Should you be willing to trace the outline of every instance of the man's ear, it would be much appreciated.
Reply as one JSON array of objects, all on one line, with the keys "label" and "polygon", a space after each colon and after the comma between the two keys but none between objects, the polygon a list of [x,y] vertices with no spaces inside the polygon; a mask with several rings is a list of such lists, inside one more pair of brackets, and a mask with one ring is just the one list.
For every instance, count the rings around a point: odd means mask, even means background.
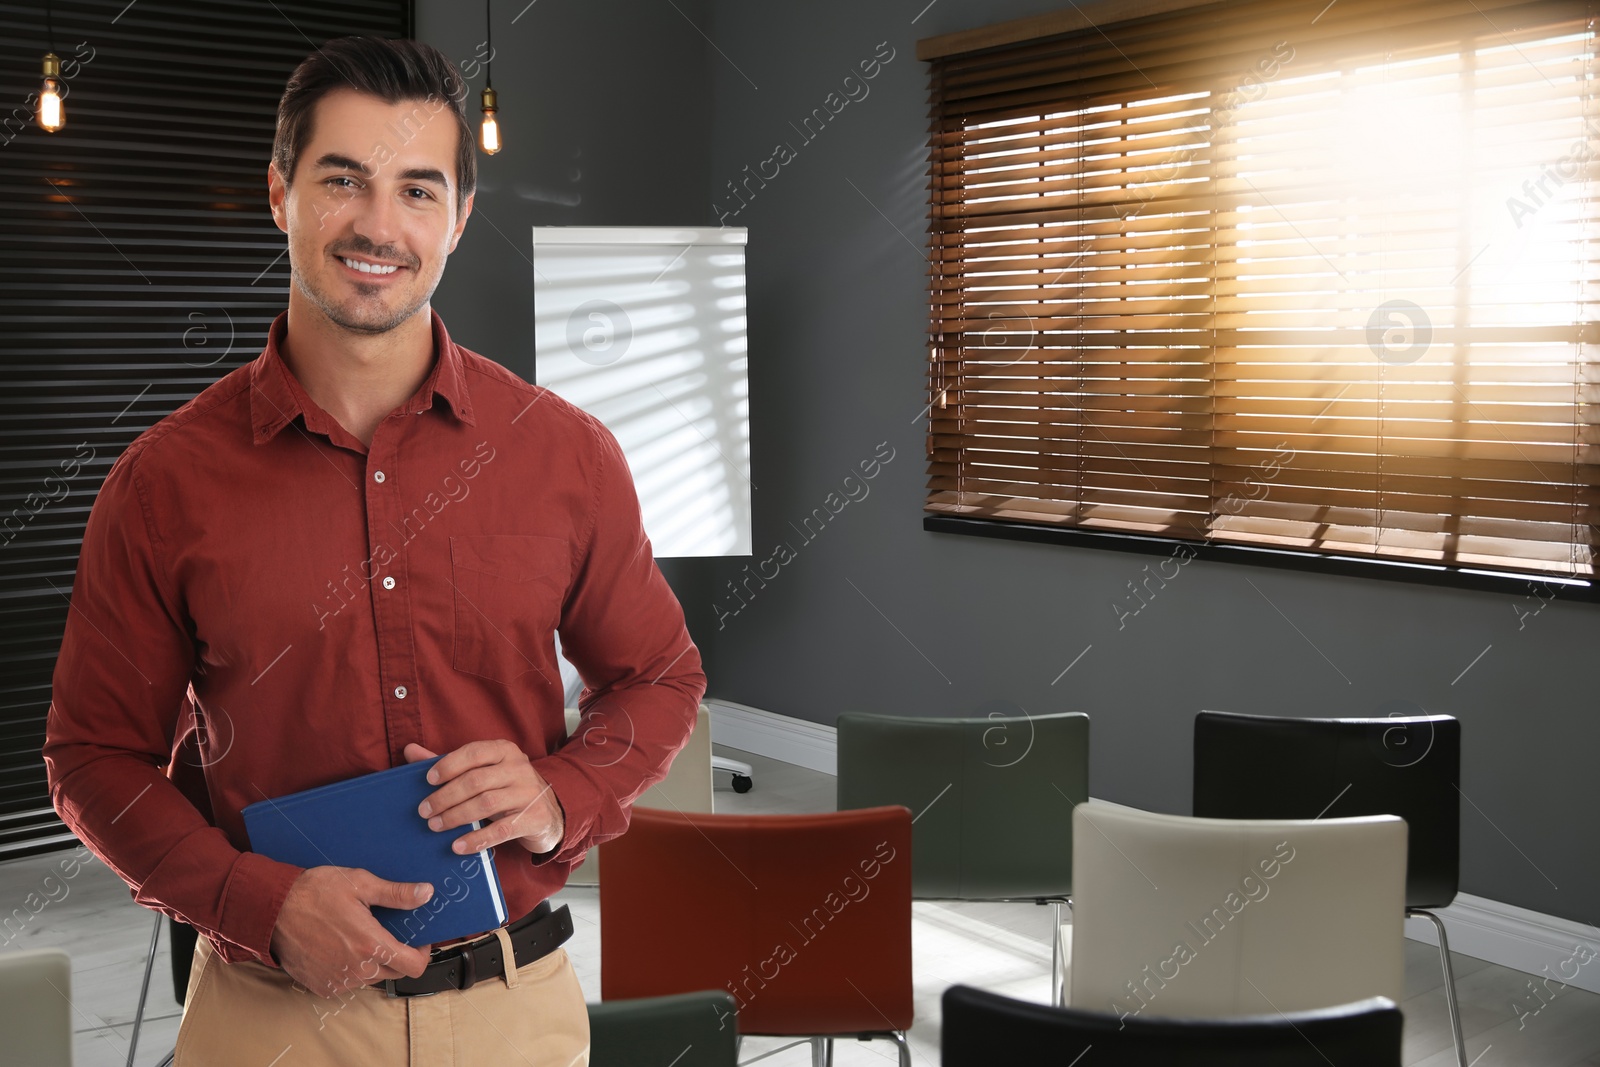
[{"label": "man's ear", "polygon": [[453,254],[463,233],[466,223],[472,212],[476,194],[474,190],[463,202],[457,221],[453,230],[451,242],[447,254]]},{"label": "man's ear", "polygon": [[288,190],[288,185],[279,172],[275,163],[269,163],[268,168],[269,202],[270,210],[275,224],[281,231],[288,233],[285,202]]}]

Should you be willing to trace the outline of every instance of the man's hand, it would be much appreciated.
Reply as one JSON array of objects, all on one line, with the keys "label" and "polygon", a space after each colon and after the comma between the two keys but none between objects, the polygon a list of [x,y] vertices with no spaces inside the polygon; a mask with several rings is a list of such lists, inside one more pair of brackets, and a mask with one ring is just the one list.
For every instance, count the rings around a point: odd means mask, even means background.
[{"label": "man's hand", "polygon": [[429,946],[409,947],[394,939],[369,911],[372,904],[410,911],[430,899],[434,887],[427,883],[388,882],[363,869],[322,866],[304,870],[293,883],[282,906],[271,939],[271,950],[285,971],[304,988],[321,997],[332,998],[380,980],[421,976],[429,960]]},{"label": "man's hand", "polygon": [[[557,847],[565,835],[564,813],[552,789],[518,747],[508,740],[471,742],[442,757],[427,773],[430,784],[442,786],[424,800],[418,810],[434,831],[448,830],[482,820],[486,825],[455,840],[453,850],[459,854],[474,853],[513,840],[533,854],[542,854]],[[431,758],[436,754],[413,742],[403,750],[408,763]]]}]

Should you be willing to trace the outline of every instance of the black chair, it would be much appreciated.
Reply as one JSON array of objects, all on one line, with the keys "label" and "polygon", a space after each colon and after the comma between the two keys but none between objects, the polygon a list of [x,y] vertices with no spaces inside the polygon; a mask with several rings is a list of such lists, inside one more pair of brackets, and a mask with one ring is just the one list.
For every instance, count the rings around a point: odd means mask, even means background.
[{"label": "black chair", "polygon": [[172,976],[175,1001],[180,1007],[185,1003],[192,962],[199,935],[193,927],[169,917],[167,925],[170,937]]},{"label": "black chair", "polygon": [[941,1067],[992,1067],[996,1064],[1054,1064],[1093,1067],[1401,1067],[1402,1014],[1392,1001],[1380,997],[1344,1006],[1307,1012],[1221,1019],[1174,1019],[1094,1012],[1021,1001],[958,984],[942,994]]},{"label": "black chair", "polygon": [[1450,715],[1354,719],[1311,719],[1200,712],[1195,720],[1193,814],[1198,817],[1249,819],[1343,817],[1380,814],[1399,815],[1408,823],[1407,915],[1429,919],[1437,931],[1448,1008],[1459,1065],[1468,1065],[1445,926],[1434,911],[1450,905],[1458,893],[1460,814],[1460,723]]}]

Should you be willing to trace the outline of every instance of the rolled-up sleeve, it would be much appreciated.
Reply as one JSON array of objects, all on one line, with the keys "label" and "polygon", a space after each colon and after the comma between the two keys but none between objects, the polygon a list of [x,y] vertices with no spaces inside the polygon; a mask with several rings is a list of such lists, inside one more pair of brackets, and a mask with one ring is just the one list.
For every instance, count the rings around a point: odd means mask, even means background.
[{"label": "rolled-up sleeve", "polygon": [[212,940],[221,956],[232,963],[249,958],[271,965],[270,939],[284,898],[301,869],[239,850],[188,801],[164,772],[195,662],[195,645],[184,605],[163,558],[163,547],[139,473],[137,449],[129,449],[114,463],[88,518],[53,685],[43,753],[53,805],[67,826],[132,888],[135,900],[193,925]]},{"label": "rolled-up sleeve", "polygon": [[597,422],[590,426],[595,435],[594,506],[576,563],[575,579],[563,607],[560,629],[562,648],[586,683],[579,704],[583,718],[567,743],[554,753],[532,761],[560,802],[566,819],[563,841],[551,852],[535,857],[535,862],[570,862],[592,847],[626,831],[633,800],[661,778],[692,732],[706,684],[699,653],[688,633],[682,608],[655,562],[626,460],[614,437]]}]

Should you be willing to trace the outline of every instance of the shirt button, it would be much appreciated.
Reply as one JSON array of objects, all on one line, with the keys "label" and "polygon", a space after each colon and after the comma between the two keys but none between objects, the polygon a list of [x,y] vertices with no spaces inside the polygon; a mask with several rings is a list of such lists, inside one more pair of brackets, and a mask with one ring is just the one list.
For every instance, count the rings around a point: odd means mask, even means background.
[{"label": "shirt button", "polygon": [[397,699],[404,699],[407,694],[407,689],[403,686],[397,686],[394,690],[394,694]]},{"label": "shirt button", "polygon": [[393,589],[395,586],[395,579],[391,576],[387,576],[383,579],[382,584],[385,589]]},{"label": "shirt button", "polygon": [[385,474],[380,470],[375,472],[374,473],[374,480],[379,483],[385,482]]}]

